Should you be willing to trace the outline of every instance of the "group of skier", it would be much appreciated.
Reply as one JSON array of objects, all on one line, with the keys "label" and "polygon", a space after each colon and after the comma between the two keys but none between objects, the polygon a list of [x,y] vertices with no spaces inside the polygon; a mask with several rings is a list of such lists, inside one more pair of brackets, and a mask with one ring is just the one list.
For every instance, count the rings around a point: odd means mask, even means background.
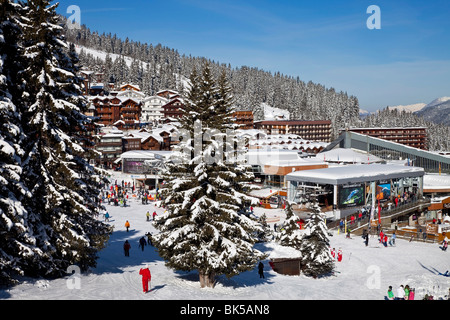
[{"label": "group of skier", "polygon": [[331,254],[333,258],[334,259],[338,261],[339,262],[341,262],[342,261],[343,253],[341,248],[339,248],[337,252],[334,247],[333,249],[332,247],[331,252]]},{"label": "group of skier", "polygon": [[396,295],[393,291],[392,286],[389,286],[388,291],[387,299],[390,300],[414,300],[415,296],[415,288],[410,288],[409,285],[402,286],[401,284],[397,289],[397,291]]},{"label": "group of skier", "polygon": [[[380,228],[378,232],[378,243],[382,244],[385,247],[391,246],[395,246],[396,235],[394,231],[392,235],[389,239],[386,233],[385,234],[381,228]],[[365,228],[363,231],[362,237],[364,240],[365,245],[367,248],[369,241],[369,233]]]}]

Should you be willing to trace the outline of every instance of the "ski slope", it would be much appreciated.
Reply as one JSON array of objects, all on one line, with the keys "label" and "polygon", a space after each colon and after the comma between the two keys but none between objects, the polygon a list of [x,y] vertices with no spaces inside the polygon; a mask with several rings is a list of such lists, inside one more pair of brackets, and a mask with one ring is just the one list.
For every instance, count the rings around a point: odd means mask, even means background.
[{"label": "ski slope", "polygon": [[[0,291],[0,299],[22,300],[195,300],[384,300],[389,285],[393,286],[395,293],[398,286],[407,284],[416,290],[416,299],[421,299],[427,293],[441,298],[448,294],[450,286],[450,278],[443,275],[450,267],[450,252],[443,252],[438,245],[413,242],[398,239],[395,247],[382,247],[375,238],[370,238],[368,247],[365,246],[361,237],[346,239],[345,235],[334,232],[331,238],[331,246],[337,250],[341,248],[343,252],[343,262],[336,262],[336,274],[327,278],[313,279],[302,276],[288,276],[275,273],[269,266],[268,260],[263,261],[264,265],[265,279],[260,279],[256,268],[229,279],[223,276],[218,277],[216,288],[200,288],[197,272],[179,272],[167,268],[154,247],[146,246],[143,252],[138,247],[138,240],[148,232],[157,233],[151,221],[146,221],[146,212],[162,214],[164,209],[157,207],[154,202],[144,206],[138,199],[131,199],[128,207],[117,207],[105,204],[110,216],[109,223],[115,227],[107,247],[100,252],[97,267],[86,273],[77,274],[54,280],[29,280],[12,288]],[[258,244],[258,248],[273,257],[286,257],[295,254],[290,248],[285,248],[271,242]],[[143,294],[138,270],[148,262],[152,275],[151,292]],[[255,208],[255,215],[266,213],[268,220],[284,219],[284,210]],[[125,239],[131,243],[130,257],[125,257],[122,248]],[[130,231],[126,232],[124,225],[127,219],[131,225]]]}]

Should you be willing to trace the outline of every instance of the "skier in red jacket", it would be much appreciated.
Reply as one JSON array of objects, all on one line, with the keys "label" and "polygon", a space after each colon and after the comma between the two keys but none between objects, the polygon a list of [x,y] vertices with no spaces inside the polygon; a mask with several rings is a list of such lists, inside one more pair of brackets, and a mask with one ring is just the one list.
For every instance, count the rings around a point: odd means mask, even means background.
[{"label": "skier in red jacket", "polygon": [[139,272],[139,273],[142,277],[143,292],[145,293],[148,292],[148,285],[151,280],[151,274],[147,264],[145,267],[146,268],[141,268]]},{"label": "skier in red jacket", "polygon": [[342,260],[342,251],[340,247],[337,253],[337,258],[338,262],[341,262]]}]

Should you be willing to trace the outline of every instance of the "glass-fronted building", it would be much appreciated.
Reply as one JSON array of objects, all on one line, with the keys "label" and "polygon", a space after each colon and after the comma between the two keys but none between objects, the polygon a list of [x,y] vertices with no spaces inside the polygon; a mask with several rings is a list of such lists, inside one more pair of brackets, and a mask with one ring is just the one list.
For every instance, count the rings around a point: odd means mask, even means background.
[{"label": "glass-fronted building", "polygon": [[298,204],[305,200],[310,201],[309,197],[312,193],[318,200],[321,207],[325,207],[330,218],[338,219],[357,212],[363,207],[372,207],[393,204],[396,197],[407,193],[409,197],[419,198],[423,197],[423,178],[425,174],[423,168],[388,164],[360,164],[358,165],[344,165],[322,169],[301,171],[290,173],[286,176],[288,183],[288,200]]}]

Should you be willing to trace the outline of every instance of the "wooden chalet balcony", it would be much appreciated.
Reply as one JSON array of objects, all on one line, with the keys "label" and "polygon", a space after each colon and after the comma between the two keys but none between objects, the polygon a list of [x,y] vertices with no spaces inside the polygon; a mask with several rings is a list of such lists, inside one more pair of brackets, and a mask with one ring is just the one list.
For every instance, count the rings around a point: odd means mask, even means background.
[{"label": "wooden chalet balcony", "polygon": [[140,108],[138,107],[125,107],[121,109],[121,112],[124,113],[124,112],[127,113],[138,113],[140,112]]}]

